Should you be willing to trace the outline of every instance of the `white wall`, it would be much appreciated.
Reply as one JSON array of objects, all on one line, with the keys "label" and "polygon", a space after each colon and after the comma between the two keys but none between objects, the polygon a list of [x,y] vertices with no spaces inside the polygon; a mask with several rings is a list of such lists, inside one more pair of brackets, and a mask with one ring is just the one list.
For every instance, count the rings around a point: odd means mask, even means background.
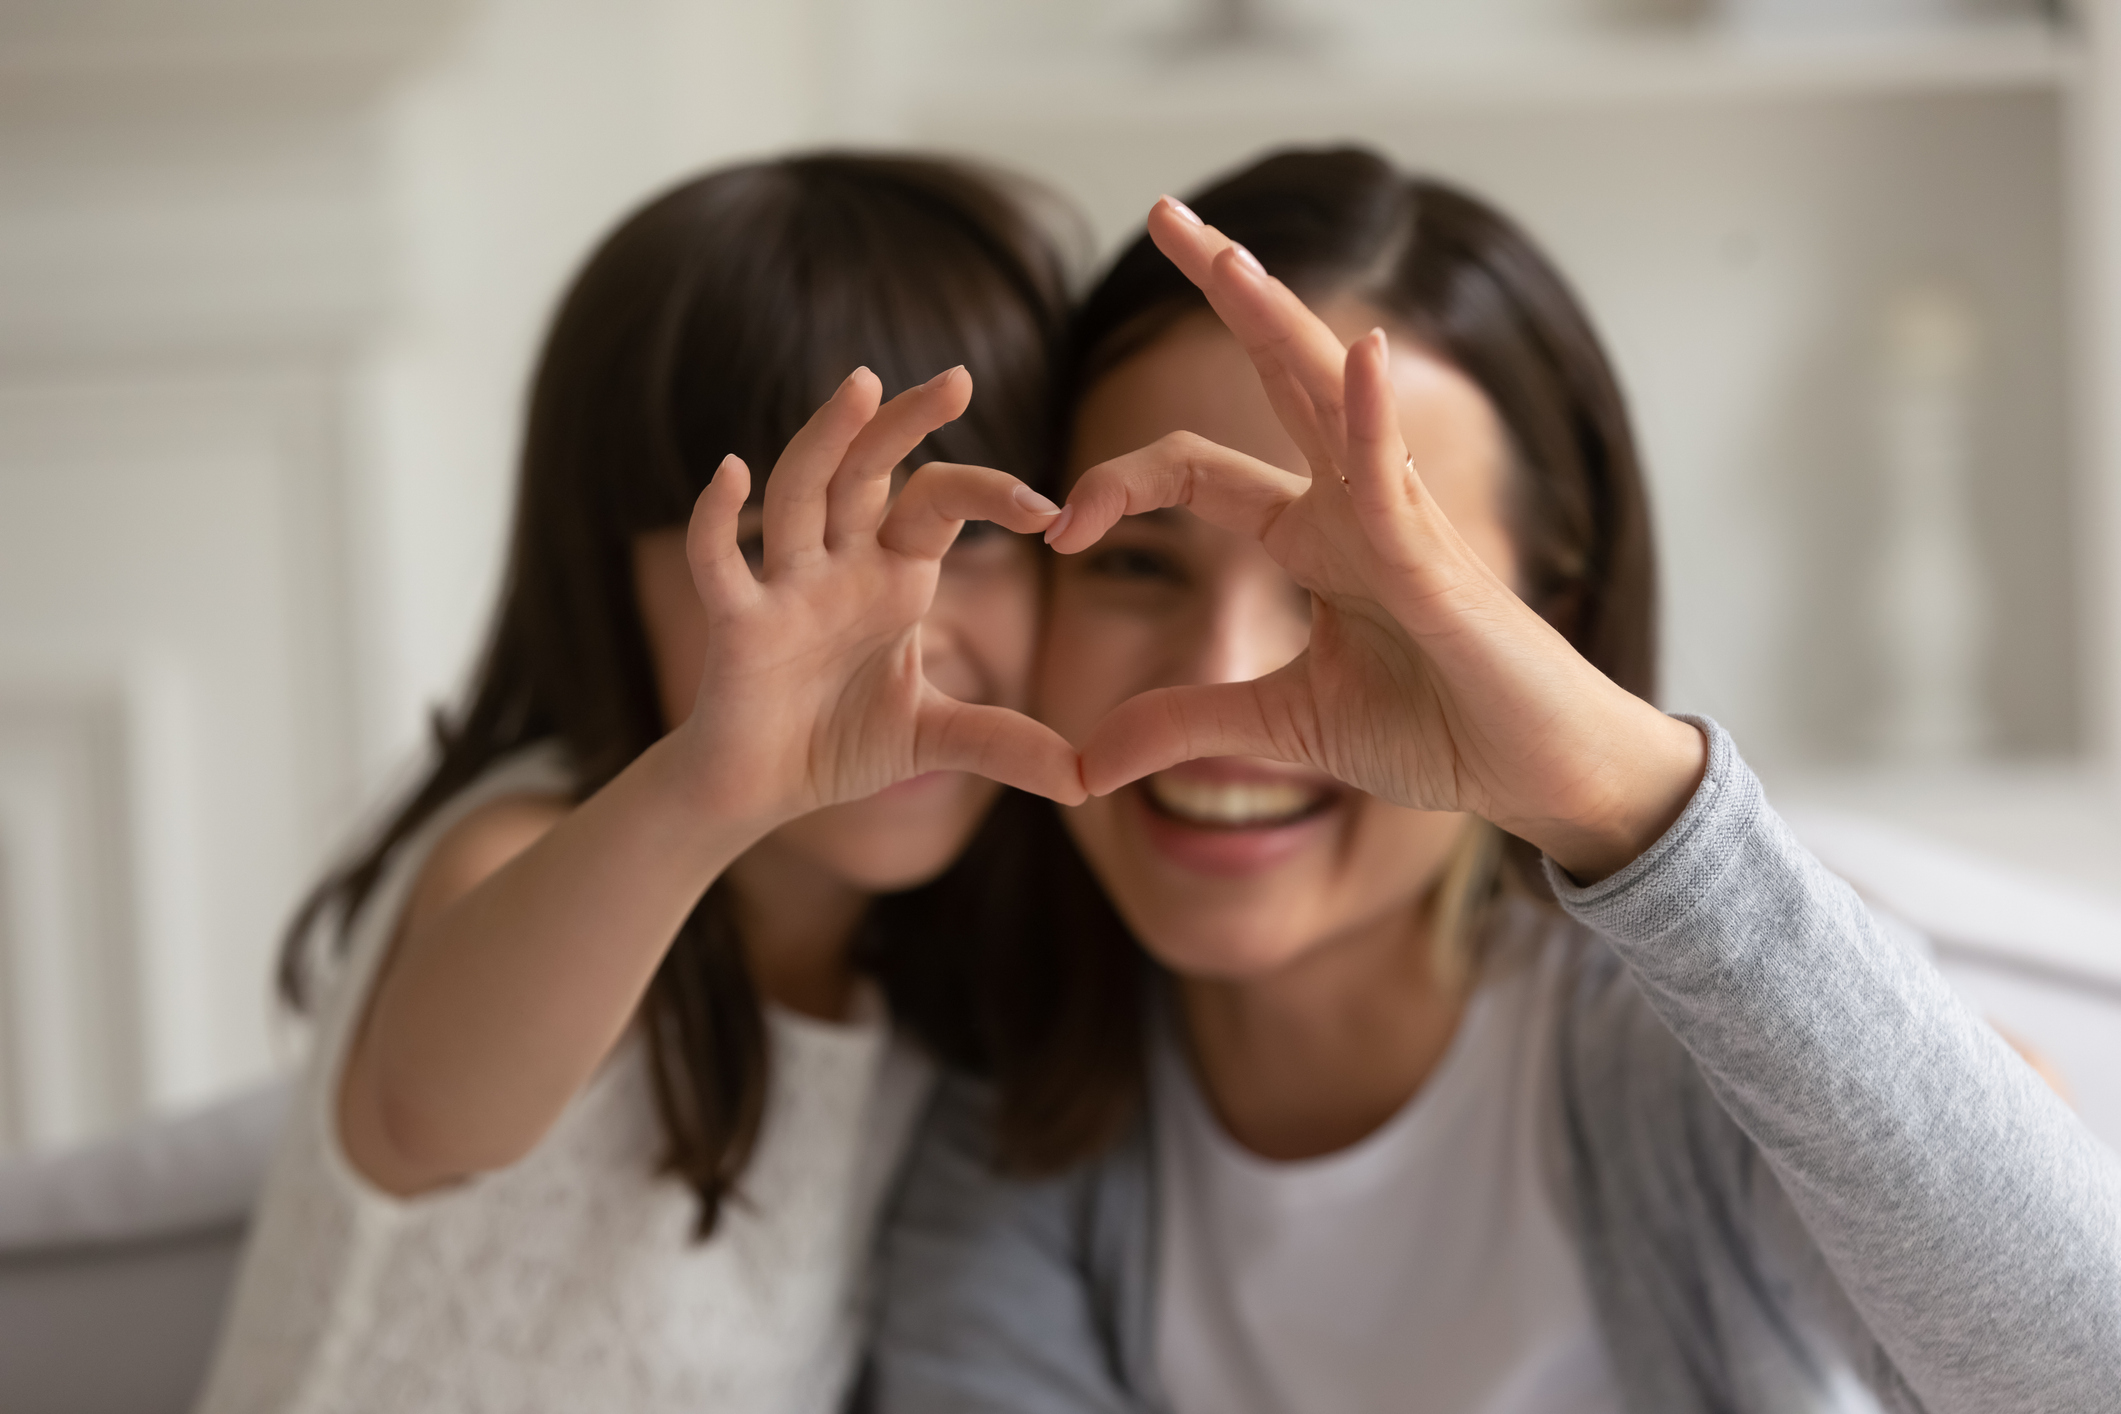
[{"label": "white wall", "polygon": [[494,592],[522,386],[547,309],[597,233],[653,188],[690,169],[809,138],[830,66],[808,6],[516,0],[443,6],[227,0],[174,12],[138,0],[91,0],[73,7],[0,5],[0,1145],[62,1143],[146,1108],[186,1103],[263,1072],[285,1048],[267,992],[277,934],[294,901],[418,752],[427,709],[454,693]]},{"label": "white wall", "polygon": [[362,475],[363,652],[362,757],[364,780],[372,783],[415,747],[427,707],[457,684],[474,650],[494,593],[525,381],[544,322],[567,278],[605,228],[652,191],[682,175],[741,155],[775,150],[808,140],[817,129],[821,67],[809,6],[628,0],[623,3],[491,3],[478,7],[383,107],[381,138],[395,259],[392,310],[362,368],[356,408]]}]

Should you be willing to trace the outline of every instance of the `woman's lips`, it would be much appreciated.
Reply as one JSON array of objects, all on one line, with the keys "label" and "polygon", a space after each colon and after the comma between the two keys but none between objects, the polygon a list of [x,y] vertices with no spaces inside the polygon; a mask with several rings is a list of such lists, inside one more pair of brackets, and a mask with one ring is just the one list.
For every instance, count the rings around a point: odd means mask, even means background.
[{"label": "woman's lips", "polygon": [[1328,778],[1294,774],[1235,760],[1192,762],[1152,776],[1127,790],[1153,847],[1171,862],[1192,871],[1226,878],[1252,874],[1278,865],[1328,827],[1328,817],[1342,799],[1342,789]]}]

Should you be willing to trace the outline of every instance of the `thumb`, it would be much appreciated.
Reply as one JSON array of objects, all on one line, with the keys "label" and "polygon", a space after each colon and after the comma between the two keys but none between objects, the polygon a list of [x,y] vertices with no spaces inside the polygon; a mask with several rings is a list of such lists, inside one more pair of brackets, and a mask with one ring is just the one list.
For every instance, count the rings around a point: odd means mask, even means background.
[{"label": "thumb", "polygon": [[1046,797],[1064,805],[1080,804],[1085,798],[1078,755],[1073,746],[1053,730],[1020,713],[1002,707],[963,703],[931,689],[916,719],[916,771],[945,770],[969,771],[1007,785]]},{"label": "thumb", "polygon": [[1266,677],[1250,681],[1154,689],[1120,703],[1093,728],[1082,752],[1082,783],[1091,795],[1104,795],[1142,777],[1188,760],[1226,756],[1243,756],[1322,768],[1315,719],[1305,690],[1307,653]]}]

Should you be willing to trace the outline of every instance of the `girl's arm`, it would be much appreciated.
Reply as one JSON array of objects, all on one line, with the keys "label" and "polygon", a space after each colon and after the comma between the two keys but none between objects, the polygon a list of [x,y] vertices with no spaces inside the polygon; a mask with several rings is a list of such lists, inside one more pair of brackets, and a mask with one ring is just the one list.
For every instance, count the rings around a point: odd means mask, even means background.
[{"label": "girl's arm", "polygon": [[2121,1167],[1925,966],[1884,941],[1863,906],[1791,839],[1726,741],[1665,715],[1604,679],[1476,557],[1429,496],[1399,437],[1380,331],[1347,348],[1283,286],[1184,208],[1167,201],[1149,221],[1155,241],[1201,288],[1246,349],[1312,474],[1300,477],[1182,434],[1085,472],[1050,538],[1060,551],[1084,549],[1120,516],[1183,503],[1214,524],[1251,535],[1314,597],[1311,645],[1294,663],[1257,682],[1159,690],[1117,708],[1084,745],[1085,784],[1098,793],[1192,756],[1251,755],[1307,764],[1402,806],[1475,812],[1546,851],[1565,904],[1612,940],[1735,1118],[1765,1154],[1873,1338],[1928,1409],[2092,1408],[2121,1388]]},{"label": "girl's arm", "polygon": [[1059,736],[1014,712],[947,699],[921,676],[918,625],[934,593],[941,558],[968,517],[1030,532],[1053,520],[1051,505],[1000,471],[936,464],[920,469],[892,502],[890,475],[928,433],[961,414],[971,394],[970,376],[956,368],[879,408],[879,381],[858,369],[790,444],[765,487],[763,572],[755,576],[738,545],[736,521],[749,493],[749,469],[730,456],[698,499],[687,536],[687,557],[706,618],[707,654],[692,715],[577,808],[519,798],[482,809],[447,835],[421,876],[351,1048],[339,1088],[339,1132],[352,1163],[387,1192],[410,1195],[513,1162],[534,1147],[623,1032],[678,929],[709,884],[748,847],[789,819],[932,770],[969,770],[1065,801],[1082,798],[1076,756]]}]

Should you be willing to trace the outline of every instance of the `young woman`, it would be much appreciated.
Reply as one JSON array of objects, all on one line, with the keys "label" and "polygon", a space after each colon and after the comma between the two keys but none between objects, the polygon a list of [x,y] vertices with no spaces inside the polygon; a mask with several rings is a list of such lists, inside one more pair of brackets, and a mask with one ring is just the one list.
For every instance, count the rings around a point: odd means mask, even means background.
[{"label": "young woman", "polygon": [[[996,792],[985,776],[1068,800],[1081,797],[1075,752],[1020,714],[1035,619],[1036,565],[1016,536],[957,537],[967,517],[1040,530],[1058,508],[1013,477],[977,466],[931,464],[892,486],[917,451],[1036,470],[1046,458],[1051,359],[1063,311],[1059,262],[1017,195],[986,175],[929,160],[819,156],[727,170],[680,186],[635,213],[594,253],[558,311],[532,392],[510,566],[495,631],[463,715],[440,730],[438,760],[374,841],[322,885],[292,929],[282,973],[293,1000],[316,998],[315,1052],[267,1190],[204,1409],[211,1411],[832,1410],[844,1394],[873,1205],[924,1088],[924,1063],[892,1034],[871,986],[928,940],[871,912],[873,898],[936,878],[964,846]],[[303,942],[327,918],[341,933],[326,983],[313,988]]]},{"label": "young woman", "polygon": [[[1479,1411],[2085,1410],[2121,1408],[2121,1166],[1935,975],[1795,844],[1721,729],[1651,707],[1653,589],[1645,503],[1621,400],[1589,326],[1558,274],[1507,220],[1465,195],[1345,151],[1274,156],[1196,199],[1163,203],[1079,315],[1073,448],[1037,694],[1041,716],[1081,746],[1090,802],[1066,812],[1065,831],[1117,912],[1098,925],[1092,903],[1036,904],[1016,955],[992,968],[981,1048],[994,1083],[951,1080],[925,1123],[888,1228],[875,1390],[881,1411]],[[1512,870],[1504,837],[1545,855],[1543,868]],[[1080,875],[1057,841],[1043,877]]]}]

